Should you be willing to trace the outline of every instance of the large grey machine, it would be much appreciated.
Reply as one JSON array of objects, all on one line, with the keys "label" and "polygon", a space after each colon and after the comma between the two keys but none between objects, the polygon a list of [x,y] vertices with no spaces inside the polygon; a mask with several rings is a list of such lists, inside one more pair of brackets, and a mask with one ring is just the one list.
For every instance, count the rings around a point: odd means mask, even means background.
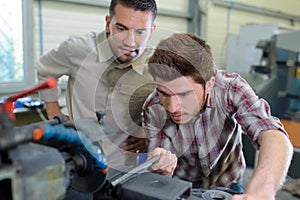
[{"label": "large grey machine", "polygon": [[[286,66],[286,82],[285,89],[281,90],[281,93],[278,94],[282,96],[290,99],[289,109],[292,111],[296,112],[300,111],[300,45],[298,44],[300,40],[300,30],[279,34],[277,37],[276,45],[278,49],[279,49],[287,54],[285,58],[285,62],[281,63],[277,63]],[[280,55],[280,52],[277,54]],[[281,76],[281,78],[285,78],[283,77]],[[297,119],[300,120],[300,118]]]},{"label": "large grey machine", "polygon": [[255,65],[251,66],[250,74],[244,76],[256,91],[259,96],[265,98],[270,103],[273,114],[281,118],[294,117],[300,109],[300,47],[296,41],[300,41],[300,31],[291,31],[274,35],[271,40],[264,40],[258,41],[256,48],[263,50],[259,65]]},{"label": "large grey machine", "polygon": [[[261,40],[257,42],[256,48],[262,50],[262,54],[259,65],[255,65],[251,66],[250,73],[243,74],[244,77],[254,89],[259,96],[267,100],[271,107],[272,114],[281,119],[291,120],[300,122],[300,46],[298,41],[300,41],[300,30],[290,31],[274,35],[271,40]],[[298,167],[300,163],[300,158],[299,149],[295,149],[294,157],[289,170],[288,175],[294,178],[299,178],[300,175]],[[244,142],[245,154],[247,164],[251,166],[255,164],[255,152],[249,142],[245,138]]]},{"label": "large grey machine", "polygon": [[[19,98],[27,95],[41,89],[55,87],[56,83],[54,79],[49,78],[48,81],[32,89],[20,93],[8,98],[2,103],[0,103],[0,200],[60,200],[65,199],[67,193],[71,190],[81,193],[94,194],[94,199],[105,199],[109,200],[126,199],[147,199],[151,200],[160,199],[178,199],[182,200],[187,199],[202,199],[206,200],[219,199],[230,199],[234,192],[226,188],[216,188],[215,190],[193,189],[191,183],[186,181],[171,178],[152,173],[147,170],[150,166],[158,160],[157,156],[125,172],[111,168],[108,164],[104,149],[102,148],[101,141],[94,141],[95,134],[100,135],[104,135],[101,126],[104,126],[102,119],[103,115],[99,113],[97,122],[87,119],[82,121],[83,126],[77,126],[75,122],[69,121],[63,116],[57,116],[52,120],[34,123],[24,126],[14,127],[13,123],[15,119],[13,112],[14,102]],[[90,124],[96,125],[97,133],[90,134],[92,128]]]}]

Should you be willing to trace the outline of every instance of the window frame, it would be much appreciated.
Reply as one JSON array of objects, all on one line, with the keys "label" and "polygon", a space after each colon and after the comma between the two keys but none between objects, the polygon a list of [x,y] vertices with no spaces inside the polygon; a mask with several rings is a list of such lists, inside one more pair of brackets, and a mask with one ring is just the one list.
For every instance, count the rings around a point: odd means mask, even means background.
[{"label": "window frame", "polygon": [[0,81],[0,93],[2,94],[6,94],[18,92],[29,88],[30,87],[34,86],[35,82],[34,65],[34,40],[33,17],[33,0],[22,0],[22,19],[23,41],[23,61],[24,73],[24,77],[23,81]]}]

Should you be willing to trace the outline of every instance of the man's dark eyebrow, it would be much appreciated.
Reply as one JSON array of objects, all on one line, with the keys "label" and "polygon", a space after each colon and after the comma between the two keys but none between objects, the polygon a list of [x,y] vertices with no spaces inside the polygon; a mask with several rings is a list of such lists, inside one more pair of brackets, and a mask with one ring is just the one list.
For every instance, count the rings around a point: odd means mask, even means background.
[{"label": "man's dark eyebrow", "polygon": [[[116,24],[115,22],[115,25],[123,28],[126,30],[129,30],[129,28],[124,25],[117,22]],[[148,29],[149,28],[137,28],[136,30],[144,31]]]},{"label": "man's dark eyebrow", "polygon": [[125,29],[125,30],[129,30],[127,29],[129,28],[124,25],[117,22],[117,23],[114,25],[119,26]]},{"label": "man's dark eyebrow", "polygon": [[161,90],[157,88],[155,89],[160,93],[164,94],[165,95],[170,95]]},{"label": "man's dark eyebrow", "polygon": [[[188,91],[182,92],[180,93],[176,93],[172,95],[185,95],[194,91],[192,90]],[[160,93],[165,94],[163,95],[173,96],[169,94],[168,94],[165,92],[157,88],[155,89]]]}]

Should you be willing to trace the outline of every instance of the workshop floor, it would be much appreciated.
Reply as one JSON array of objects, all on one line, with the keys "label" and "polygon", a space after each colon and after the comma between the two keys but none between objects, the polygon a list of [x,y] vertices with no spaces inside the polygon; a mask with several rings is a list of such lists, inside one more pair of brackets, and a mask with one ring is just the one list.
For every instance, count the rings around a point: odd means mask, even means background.
[{"label": "workshop floor", "polygon": [[[300,200],[300,198],[297,197],[292,195],[292,194],[287,191],[282,189],[283,190],[278,191],[277,195],[276,196],[276,200]],[[246,170],[243,178],[244,186],[248,186],[247,185],[249,182],[251,178],[253,171],[253,169],[251,168],[247,168]]]}]

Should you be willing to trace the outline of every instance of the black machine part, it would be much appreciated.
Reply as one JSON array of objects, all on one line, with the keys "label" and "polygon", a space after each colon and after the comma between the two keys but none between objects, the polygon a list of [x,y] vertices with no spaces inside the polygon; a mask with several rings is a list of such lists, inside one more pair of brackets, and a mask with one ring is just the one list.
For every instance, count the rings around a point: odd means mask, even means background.
[{"label": "black machine part", "polygon": [[94,196],[94,200],[134,200],[138,199],[157,200],[229,200],[233,194],[237,194],[236,192],[231,190],[228,188],[203,189],[199,188],[192,188],[192,183],[190,182],[157,174],[149,172],[148,168],[157,161],[160,157],[155,157],[136,167],[126,173],[111,168],[107,175],[107,179],[105,184],[100,190],[96,192]]},{"label": "black machine part", "polygon": [[141,199],[146,199],[159,200],[163,199],[167,200],[182,199],[191,195],[191,191],[192,185],[190,182],[185,181],[152,173],[144,173],[140,174],[119,185],[117,191],[117,197],[120,199],[126,199],[130,200]]},{"label": "black machine part", "polygon": [[231,199],[232,195],[237,193],[231,191],[230,189],[222,188],[209,189],[193,188],[191,182],[186,181],[157,174],[149,172],[145,172],[133,174],[126,180],[118,183],[114,188],[110,183],[119,178],[115,178],[123,176],[119,174],[123,172],[111,170],[108,175],[107,182],[103,188],[94,195],[94,200],[134,200],[138,199],[157,200],[227,200]]},{"label": "black machine part", "polygon": [[68,170],[70,173],[70,186],[74,189],[80,192],[85,193],[91,193],[95,192],[101,188],[104,184],[106,180],[106,174],[104,173],[100,170],[94,167],[93,162],[88,158],[82,154],[78,154],[72,157],[67,154],[67,155],[64,156],[65,158]]}]

